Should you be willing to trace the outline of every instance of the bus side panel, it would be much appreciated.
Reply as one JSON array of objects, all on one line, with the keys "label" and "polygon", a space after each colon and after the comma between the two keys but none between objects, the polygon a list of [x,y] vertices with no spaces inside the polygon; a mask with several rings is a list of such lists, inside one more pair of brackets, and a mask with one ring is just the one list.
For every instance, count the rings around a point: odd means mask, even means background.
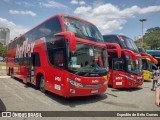
[{"label": "bus side panel", "polygon": [[44,42],[46,41],[42,40],[38,40],[34,41],[35,43],[34,52],[39,54],[39,56],[40,66],[36,67],[38,66],[34,66],[34,85],[38,84],[36,81],[38,78],[37,79],[38,75],[39,74],[43,75],[45,83],[45,89],[49,91],[49,85],[47,77],[48,71],[48,66],[49,66],[47,58],[47,52],[45,47],[45,43]]},{"label": "bus side panel", "polygon": [[113,81],[113,88],[125,88],[126,82],[126,78],[125,78],[120,75],[124,75],[124,73],[120,71],[113,70],[112,74],[113,76],[112,75]]},{"label": "bus side panel", "polygon": [[108,84],[112,86],[113,84],[113,70],[109,68],[109,73],[108,77],[109,81]]},{"label": "bus side panel", "polygon": [[47,75],[47,79],[49,83],[49,91],[53,92],[54,93],[59,95],[63,95],[63,87],[65,86],[64,83],[64,77],[63,76],[64,70],[60,68],[50,65],[49,67],[48,65],[47,72],[48,70]]}]

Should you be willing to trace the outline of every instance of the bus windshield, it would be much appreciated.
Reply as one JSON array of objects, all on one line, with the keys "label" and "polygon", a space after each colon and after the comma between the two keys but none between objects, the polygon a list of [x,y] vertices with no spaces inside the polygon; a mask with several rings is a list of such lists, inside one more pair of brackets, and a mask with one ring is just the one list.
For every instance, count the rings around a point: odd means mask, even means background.
[{"label": "bus windshield", "polygon": [[146,59],[142,59],[142,68],[143,70],[147,70],[152,71],[151,67],[151,63]]},{"label": "bus windshield", "polygon": [[97,28],[92,24],[88,23],[84,21],[69,17],[70,16],[65,16],[64,15],[63,20],[65,27],[66,31],[71,31],[75,33],[75,36],[80,38],[87,39],[93,41],[100,42],[104,42],[103,38],[101,34]]},{"label": "bus windshield", "polygon": [[123,45],[124,45],[125,48],[132,50],[135,52],[139,53],[138,49],[136,45],[133,40],[125,36],[119,36],[120,40],[121,40]]},{"label": "bus windshield", "polygon": [[74,52],[69,52],[68,55],[69,59],[68,68],[70,70],[76,74],[85,76],[89,76],[91,74],[98,75],[96,76],[105,75],[107,73],[108,69],[108,63],[107,59],[108,55],[105,48],[102,48],[98,46],[86,44],[79,42],[77,42],[76,45],[76,51]]},{"label": "bus windshield", "polygon": [[132,60],[131,56],[127,55],[126,54],[127,65],[128,67],[127,68],[130,73],[137,74],[142,74],[142,62],[141,58],[137,58],[136,60]]},{"label": "bus windshield", "polygon": [[113,66],[113,68],[112,66],[113,70],[124,71],[125,71],[125,62],[123,58],[116,58],[114,59],[113,60],[113,64],[112,62]]}]

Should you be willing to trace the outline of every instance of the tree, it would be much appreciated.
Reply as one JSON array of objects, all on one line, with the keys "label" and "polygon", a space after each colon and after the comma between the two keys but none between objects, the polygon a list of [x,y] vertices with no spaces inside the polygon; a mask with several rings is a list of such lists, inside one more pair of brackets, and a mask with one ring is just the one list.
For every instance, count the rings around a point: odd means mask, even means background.
[{"label": "tree", "polygon": [[[147,43],[143,42],[143,47],[146,51],[146,49],[150,49],[150,47]],[[141,47],[141,42],[136,42],[134,43],[138,46],[136,47]]]},{"label": "tree", "polygon": [[5,58],[6,56],[6,54],[7,46],[3,46],[2,42],[1,44],[0,42],[0,57],[1,57]]},{"label": "tree", "polygon": [[160,27],[156,27],[154,28],[149,28],[146,32],[143,38],[143,42],[149,45],[150,47],[150,49],[159,49],[160,47]]}]

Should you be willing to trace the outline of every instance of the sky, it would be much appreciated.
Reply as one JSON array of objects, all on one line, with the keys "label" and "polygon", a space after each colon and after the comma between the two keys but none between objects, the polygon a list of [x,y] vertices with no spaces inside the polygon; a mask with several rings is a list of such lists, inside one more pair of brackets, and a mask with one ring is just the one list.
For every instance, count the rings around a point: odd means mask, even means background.
[{"label": "sky", "polygon": [[11,39],[20,35],[23,34],[37,25],[49,17],[58,13],[65,13],[73,15],[89,21],[96,25],[97,27],[103,35],[108,34],[122,34],[127,36],[133,39],[137,36],[142,34],[142,23],[138,20],[143,18],[148,20],[144,22],[144,32],[151,27],[155,27],[160,26],[160,0],[0,0],[0,28],[2,27],[9,28],[11,32]]}]

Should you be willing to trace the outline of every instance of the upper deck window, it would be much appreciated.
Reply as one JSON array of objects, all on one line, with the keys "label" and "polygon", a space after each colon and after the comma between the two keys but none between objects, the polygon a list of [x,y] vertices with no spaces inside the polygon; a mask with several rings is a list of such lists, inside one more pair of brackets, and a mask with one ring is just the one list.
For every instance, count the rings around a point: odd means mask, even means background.
[{"label": "upper deck window", "polygon": [[76,37],[77,37],[90,40],[93,41],[99,42],[103,42],[103,38],[101,34],[98,29],[94,25],[84,21],[69,17],[70,16],[65,16],[64,15],[63,20],[65,27],[66,31],[71,31],[75,33]]}]

